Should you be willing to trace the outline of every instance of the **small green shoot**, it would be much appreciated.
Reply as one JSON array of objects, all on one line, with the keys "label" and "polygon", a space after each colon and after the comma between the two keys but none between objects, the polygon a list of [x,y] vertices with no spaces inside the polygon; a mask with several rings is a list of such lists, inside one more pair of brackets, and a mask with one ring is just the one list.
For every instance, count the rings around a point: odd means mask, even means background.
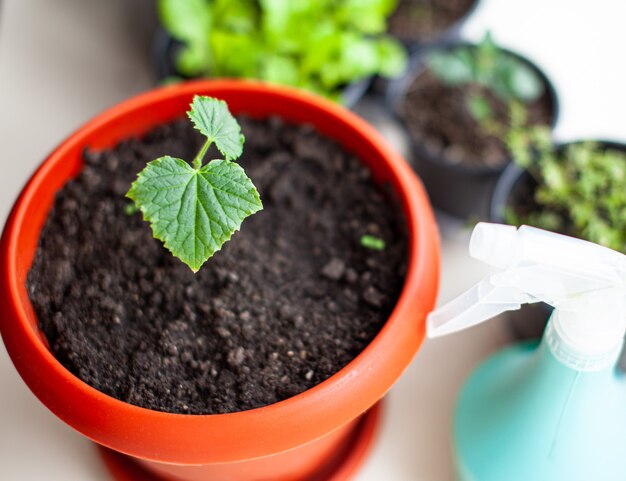
[{"label": "small green shoot", "polygon": [[139,211],[139,209],[135,203],[130,203],[124,206],[124,211],[125,215],[129,216],[133,215]]},{"label": "small green shoot", "polygon": [[[188,115],[197,130],[208,138],[191,165],[182,159],[165,156],[149,162],[133,184],[127,195],[136,205],[152,228],[154,237],[162,241],[167,249],[195,272],[239,229],[243,220],[263,207],[257,190],[242,168],[232,161],[242,155],[244,139],[236,119],[231,115],[225,102],[211,97],[195,96]],[[204,165],[203,159],[208,149],[214,143],[225,159],[215,159]]]},{"label": "small green shoot", "polygon": [[488,31],[482,41],[475,47],[460,47],[447,51],[441,51],[430,54],[426,62],[429,69],[440,81],[449,86],[469,86],[469,93],[466,100],[468,110],[475,120],[489,133],[502,136],[502,126],[497,125],[489,102],[484,92],[489,91],[507,105],[510,110],[512,103],[527,105],[536,101],[543,95],[545,87],[539,75],[523,61],[499,48],[493,40],[491,35]]},{"label": "small green shoot", "polygon": [[360,242],[363,247],[373,250],[382,251],[385,249],[386,245],[384,240],[380,238],[370,235],[364,235],[360,238]]}]

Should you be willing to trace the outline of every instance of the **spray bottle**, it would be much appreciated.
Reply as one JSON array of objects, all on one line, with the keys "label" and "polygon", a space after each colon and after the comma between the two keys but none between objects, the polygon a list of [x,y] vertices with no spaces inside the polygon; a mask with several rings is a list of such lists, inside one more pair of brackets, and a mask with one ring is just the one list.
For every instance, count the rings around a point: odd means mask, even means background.
[{"label": "spray bottle", "polygon": [[434,337],[452,333],[480,323],[505,311],[519,309],[522,304],[543,301],[555,308],[540,343],[521,343],[498,352],[476,369],[467,381],[460,395],[455,414],[453,435],[458,477],[460,481],[626,481],[626,380],[616,366],[623,344],[626,327],[626,256],[607,248],[588,242],[526,226],[519,227],[480,223],[475,227],[470,243],[470,255],[493,267],[490,276],[453,301],[431,313],[428,319],[428,336]]}]

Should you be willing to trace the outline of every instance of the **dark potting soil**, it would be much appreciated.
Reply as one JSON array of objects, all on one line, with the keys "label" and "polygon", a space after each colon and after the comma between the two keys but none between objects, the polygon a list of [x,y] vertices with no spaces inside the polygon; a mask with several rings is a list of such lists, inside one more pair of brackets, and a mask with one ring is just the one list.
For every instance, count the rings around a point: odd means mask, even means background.
[{"label": "dark potting soil", "polygon": [[[285,125],[279,120],[257,121],[242,118],[241,123],[246,137],[245,152],[240,161],[260,192],[265,209],[245,220],[241,230],[195,275],[156,241],[140,214],[127,215],[125,193],[146,162],[165,154],[191,159],[202,145],[200,136],[185,119],[158,127],[141,140],[128,139],[112,150],[86,153],[84,170],[58,193],[43,232],[26,287],[54,356],[75,375],[102,392],[127,402],[156,410],[179,413],[221,413],[245,410],[278,402],[309,389],[334,374],[360,353],[379,331],[390,314],[402,288],[406,270],[407,246],[402,214],[396,202],[377,188],[360,161],[309,127]],[[360,238],[366,233],[385,239],[386,249],[377,251],[361,247]]]},{"label": "dark potting soil", "polygon": [[[427,70],[417,75],[407,90],[404,104],[400,106],[400,114],[404,119],[410,134],[414,141],[425,148],[430,156],[440,158],[451,164],[461,164],[499,166],[508,162],[509,156],[505,145],[498,137],[485,132],[468,110],[466,101],[468,88],[478,88],[465,86],[453,87],[445,85]],[[544,95],[537,101],[528,106],[528,119],[530,123],[549,125],[552,120],[554,108],[551,98],[546,88]],[[508,109],[505,103],[486,90],[481,92],[489,101],[496,121],[504,125],[508,124]]]},{"label": "dark potting soil", "polygon": [[435,37],[444,30],[462,18],[472,7],[476,0],[400,0],[396,10],[389,18],[389,32],[398,37],[407,40],[425,40]]}]

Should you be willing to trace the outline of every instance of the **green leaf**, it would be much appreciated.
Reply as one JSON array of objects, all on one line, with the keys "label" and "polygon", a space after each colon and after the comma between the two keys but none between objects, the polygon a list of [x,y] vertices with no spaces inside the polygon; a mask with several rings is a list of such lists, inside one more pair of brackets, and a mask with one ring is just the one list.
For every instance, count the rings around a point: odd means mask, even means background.
[{"label": "green leaf", "polygon": [[482,95],[478,94],[472,94],[467,97],[467,105],[470,112],[474,119],[476,119],[479,123],[488,121],[493,118],[493,113],[491,107],[487,98]]},{"label": "green leaf", "polygon": [[206,50],[205,46],[199,47],[198,44],[189,44],[181,46],[181,49],[176,52],[176,72],[184,76],[193,77],[206,73],[208,53]]},{"label": "green leaf", "polygon": [[207,138],[209,142],[214,142],[220,152],[224,155],[227,160],[231,160],[240,157],[243,151],[244,136],[238,123],[228,109],[227,105],[224,101],[209,97],[203,96],[195,96],[191,105],[191,109],[188,113],[188,116],[194,124],[195,128],[204,134]]},{"label": "green leaf", "polygon": [[259,3],[263,12],[263,26],[266,30],[275,34],[282,32],[286,29],[289,22],[289,17],[293,14],[291,10],[294,8],[293,2],[289,0],[259,0]]},{"label": "green leaf", "polygon": [[391,0],[343,0],[337,3],[337,19],[348,24],[362,32],[370,34],[376,34],[384,32],[386,27],[386,17],[394,10],[396,1]]},{"label": "green leaf", "polygon": [[228,77],[251,78],[258,77],[258,70],[257,66],[262,52],[260,48],[258,39],[251,35],[220,30],[212,33],[210,44],[214,62],[214,66],[210,76],[217,77]]},{"label": "green leaf", "polygon": [[380,60],[380,68],[379,66],[380,75],[384,77],[393,77],[401,74],[406,67],[407,63],[407,55],[406,50],[400,43],[393,39],[389,38],[382,38],[377,43],[378,53]]},{"label": "green leaf", "polygon": [[488,82],[489,78],[493,77],[493,73],[496,68],[499,59],[498,58],[501,51],[495,43],[491,34],[488,30],[481,41],[474,50],[474,63],[475,75],[482,82]]},{"label": "green leaf", "polygon": [[298,66],[292,58],[275,55],[269,55],[264,58],[262,69],[262,77],[265,81],[295,86],[298,86],[299,78],[299,73]]},{"label": "green leaf", "polygon": [[365,77],[371,72],[375,71],[379,62],[378,55],[378,50],[376,44],[371,40],[352,33],[346,33],[341,37],[339,63],[334,67],[339,71],[340,81],[347,83],[351,80],[355,80]]},{"label": "green leaf", "polygon": [[516,98],[525,102],[528,103],[536,101],[543,95],[544,89],[544,85],[538,74],[530,67],[519,62],[516,67],[512,72],[508,80],[510,88]]},{"label": "green leaf", "polygon": [[254,30],[259,21],[258,14],[258,6],[256,0],[210,0],[214,14],[214,23],[224,29],[236,33],[244,33],[251,34]]},{"label": "green leaf", "polygon": [[159,17],[164,26],[173,37],[185,42],[203,42],[206,38],[206,33],[211,25],[211,6],[209,0],[160,0],[158,4],[158,11]]},{"label": "green leaf", "polygon": [[211,54],[207,38],[212,26],[212,17],[211,6],[208,0],[160,0],[158,4],[159,17],[163,25],[172,36],[185,44],[178,53],[176,61],[178,71],[184,75],[195,76],[209,69],[211,63]]},{"label": "green leaf", "polygon": [[326,74],[329,70],[328,66],[330,62],[337,60],[337,45],[342,44],[341,35],[337,32],[332,32],[318,39],[315,44],[316,48],[308,50],[306,54],[302,59],[300,67],[310,81],[312,77]]},{"label": "green leaf", "polygon": [[155,237],[163,242],[168,249],[195,272],[237,231],[246,217],[262,209],[262,204],[256,189],[239,164],[226,160],[214,160],[199,169],[194,169],[183,160],[166,156],[150,162],[138,176],[127,195],[138,205],[144,217],[151,225]]},{"label": "green leaf", "polygon": [[474,79],[473,66],[470,58],[453,51],[451,52],[438,52],[430,54],[426,61],[428,67],[440,80],[446,84],[454,86],[472,82]]}]

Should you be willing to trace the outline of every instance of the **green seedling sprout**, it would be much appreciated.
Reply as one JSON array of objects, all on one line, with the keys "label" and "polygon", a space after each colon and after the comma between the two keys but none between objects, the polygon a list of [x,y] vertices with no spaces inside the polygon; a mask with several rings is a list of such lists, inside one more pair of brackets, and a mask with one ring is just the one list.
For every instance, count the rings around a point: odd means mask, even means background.
[{"label": "green seedling sprout", "polygon": [[516,106],[529,104],[536,101],[543,95],[545,87],[539,75],[527,64],[510,54],[501,50],[494,42],[491,35],[488,31],[484,38],[475,48],[467,47],[460,47],[447,51],[436,52],[429,55],[426,62],[429,69],[443,83],[450,86],[468,86],[468,93],[466,99],[467,108],[472,116],[487,133],[500,136],[506,135],[505,127],[498,124],[484,91],[488,91],[505,103],[510,110]]},{"label": "green seedling sprout", "polygon": [[[240,165],[234,162],[243,152],[244,137],[236,120],[229,111],[225,102],[211,97],[195,96],[187,114],[194,125],[207,139],[200,151],[190,164],[184,160],[168,156],[161,157],[148,163],[140,173],[127,194],[150,224],[155,238],[161,240],[167,249],[195,272],[239,229],[243,220],[263,207],[257,190]],[[225,159],[215,159],[205,164],[204,159],[207,151],[213,143]]]},{"label": "green seedling sprout", "polygon": [[512,125],[507,138],[507,145],[516,163],[528,171],[537,182],[534,199],[538,208],[529,212],[517,212],[510,207],[505,210],[505,220],[514,225],[526,224],[579,237],[622,252],[626,251],[626,153],[605,147],[593,142],[584,142],[571,144],[560,150],[552,142],[550,129],[545,126],[528,126],[522,111],[512,117]]},{"label": "green seedling sprout", "polygon": [[385,249],[386,245],[384,240],[380,238],[370,235],[364,235],[360,238],[360,242],[363,247],[373,250],[382,251]]}]

